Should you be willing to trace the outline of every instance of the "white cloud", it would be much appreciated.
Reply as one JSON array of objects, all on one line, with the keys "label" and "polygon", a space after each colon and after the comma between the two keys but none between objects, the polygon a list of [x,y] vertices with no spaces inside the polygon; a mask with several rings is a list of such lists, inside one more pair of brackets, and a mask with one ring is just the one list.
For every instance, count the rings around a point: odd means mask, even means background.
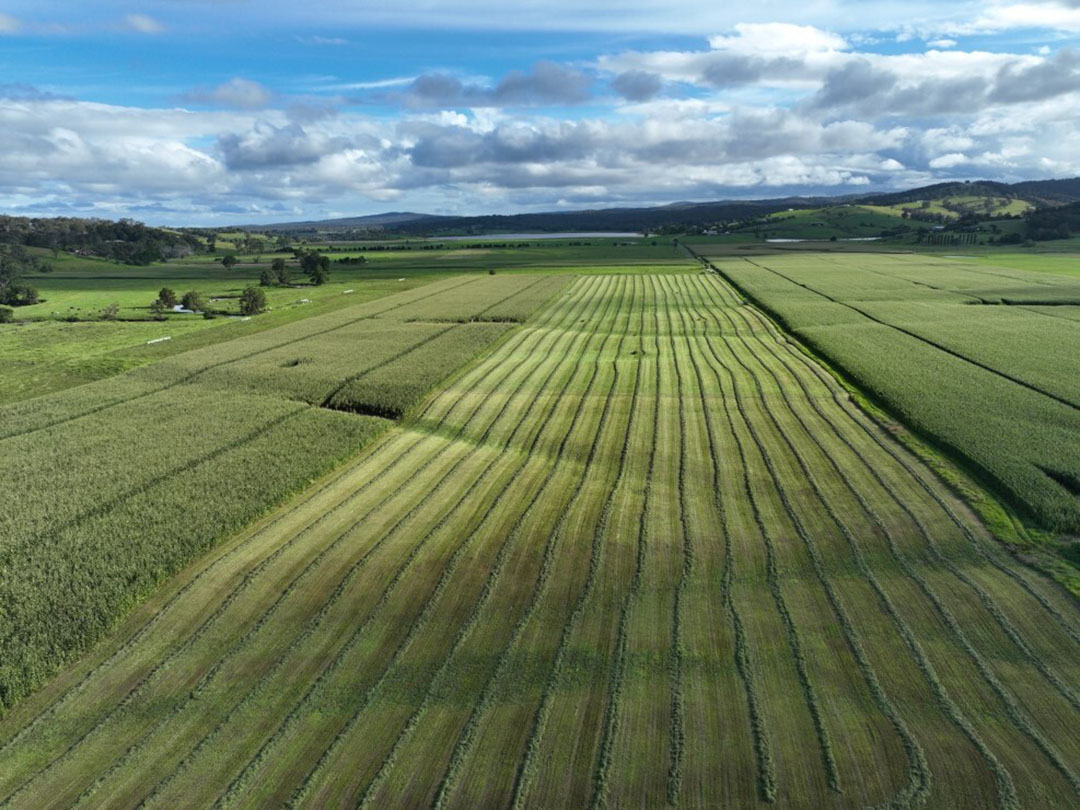
[{"label": "white cloud", "polygon": [[927,45],[932,48],[941,49],[948,49],[955,48],[958,44],[956,40],[945,38],[941,38],[928,41]]},{"label": "white cloud", "polygon": [[129,30],[145,34],[157,34],[165,32],[167,27],[153,18],[143,14],[129,14],[124,19],[124,26]]},{"label": "white cloud", "polygon": [[0,34],[8,34],[17,32],[21,26],[19,21],[15,18],[9,15],[0,12]]},{"label": "white cloud", "polygon": [[993,3],[971,22],[959,22],[945,29],[953,33],[991,33],[1012,30],[1046,29],[1073,33],[1080,32],[1080,5],[1070,0],[1063,2],[1049,0],[1045,2],[1011,3]]},{"label": "white cloud", "polygon": [[848,43],[843,37],[811,26],[804,26],[785,23],[741,23],[734,26],[735,35],[712,36],[708,41],[713,50],[730,50],[739,52],[795,54],[848,49]]},{"label": "white cloud", "polygon": [[949,153],[930,160],[928,164],[930,168],[937,169],[950,169],[970,162],[970,158],[964,153]]}]

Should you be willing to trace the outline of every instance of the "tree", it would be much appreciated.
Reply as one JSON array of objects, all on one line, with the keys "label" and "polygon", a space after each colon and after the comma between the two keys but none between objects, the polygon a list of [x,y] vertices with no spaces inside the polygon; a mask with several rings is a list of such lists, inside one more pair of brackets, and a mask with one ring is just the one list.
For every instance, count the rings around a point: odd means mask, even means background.
[{"label": "tree", "polygon": [[235,256],[236,255],[229,254],[222,259],[222,263],[226,270],[230,270],[239,262]]},{"label": "tree", "polygon": [[100,311],[99,316],[102,320],[107,320],[112,321],[117,319],[118,315],[119,307],[118,303],[113,302]]},{"label": "tree", "polygon": [[14,314],[14,310],[8,307],[0,307],[0,323],[8,323],[12,321]]},{"label": "tree", "polygon": [[329,281],[329,268],[319,264],[309,275],[310,280],[314,285],[319,286]]},{"label": "tree", "polygon": [[261,272],[259,281],[261,286],[266,287],[273,286],[276,280],[274,275],[270,269],[264,269]]},{"label": "tree", "polygon": [[304,251],[300,257],[301,269],[309,278],[312,283],[317,286],[326,283],[329,279],[330,262],[329,258],[314,251]]},{"label": "tree", "polygon": [[159,299],[155,299],[150,306],[150,311],[154,320],[162,321],[166,319],[166,308]]},{"label": "tree", "polygon": [[166,308],[171,308],[176,306],[179,302],[175,291],[167,287],[163,287],[159,292],[158,301]]},{"label": "tree", "polygon": [[197,291],[188,291],[182,296],[181,300],[182,308],[195,312],[205,311],[206,307],[202,294]]},{"label": "tree", "polygon": [[21,306],[30,305],[38,303],[40,299],[37,289],[31,285],[20,282],[12,282],[0,288],[0,304],[12,306]]},{"label": "tree", "polygon": [[279,285],[286,286],[290,284],[290,278],[287,264],[284,258],[275,258],[272,263],[271,269],[275,276]]},{"label": "tree", "polygon": [[19,306],[37,303],[39,299],[37,291],[34,287],[21,281],[21,277],[24,272],[35,270],[46,273],[48,268],[40,263],[37,258],[31,255],[20,244],[6,245],[0,245],[0,305]]},{"label": "tree", "polygon": [[240,299],[240,310],[241,314],[248,316],[259,314],[266,308],[266,296],[262,289],[253,285],[249,285],[242,293]]}]

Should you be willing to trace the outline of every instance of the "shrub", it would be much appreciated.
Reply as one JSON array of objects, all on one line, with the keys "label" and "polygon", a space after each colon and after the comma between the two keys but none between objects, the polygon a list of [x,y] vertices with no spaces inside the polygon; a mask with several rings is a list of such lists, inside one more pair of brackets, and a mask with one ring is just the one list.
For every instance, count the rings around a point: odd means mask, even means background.
[{"label": "shrub", "polygon": [[12,321],[14,314],[14,310],[8,307],[0,307],[0,323],[8,323]]}]

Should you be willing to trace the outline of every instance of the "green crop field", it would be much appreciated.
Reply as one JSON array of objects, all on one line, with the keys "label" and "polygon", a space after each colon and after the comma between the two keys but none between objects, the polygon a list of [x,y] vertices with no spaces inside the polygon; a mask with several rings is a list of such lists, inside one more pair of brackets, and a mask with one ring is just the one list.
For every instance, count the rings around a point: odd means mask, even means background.
[{"label": "green crop field", "polygon": [[[1,450],[27,462],[5,472],[4,491],[30,494],[3,513],[0,669],[7,683],[30,683],[17,662],[62,660],[50,640],[89,631],[80,616],[114,616],[158,579],[149,570],[188,563],[91,650],[0,718],[0,807],[707,808],[1073,808],[1080,797],[1080,609],[1064,589],[1009,554],[934,474],[853,404],[841,385],[717,275],[666,272],[580,276],[464,276],[153,363],[140,370],[0,410]],[[807,331],[849,328],[864,316],[838,303],[818,310],[809,286],[818,266],[768,270],[744,261],[730,273],[773,307],[816,319]],[[280,508],[213,546],[214,531],[239,522],[221,507],[269,476],[277,494],[374,435],[374,443]],[[224,473],[204,474],[205,459],[229,456],[229,419],[267,439]],[[913,258],[888,283],[916,288],[915,305],[938,294]],[[907,366],[906,347],[886,346],[897,381],[921,382]],[[981,388],[950,408],[977,413],[979,396],[1001,408],[997,389]],[[831,264],[830,295],[850,294],[855,281]],[[397,425],[323,407],[405,415]],[[992,279],[1000,299],[1027,295],[1004,278]],[[477,352],[483,353],[425,399],[421,394]],[[1053,383],[1034,367],[1024,393]],[[980,356],[980,374],[1016,354]],[[388,385],[415,372],[420,379],[408,392]],[[382,369],[385,383],[365,388],[364,379]],[[438,344],[440,350],[412,364],[409,356]],[[993,293],[967,285],[958,300]],[[1016,439],[994,427],[991,445]],[[1070,415],[1045,430],[1071,430]],[[876,339],[853,331],[853,346]]]},{"label": "green crop field", "polygon": [[[0,407],[0,453],[7,460],[0,475],[0,675],[0,705],[10,705],[74,655],[90,646],[141,598],[187,562],[360,449],[419,402],[435,384],[507,332],[514,317],[523,318],[558,292],[567,278],[474,275],[450,277],[427,286],[162,359],[129,372],[57,393]],[[441,312],[430,301],[447,300],[443,321],[418,320]],[[483,321],[496,314],[501,322]]]},{"label": "green crop field", "polygon": [[962,459],[1042,527],[1076,534],[1080,529],[1080,457],[1076,438],[1080,433],[1080,340],[1076,327],[1080,301],[1080,285],[1074,277],[944,258],[898,254],[869,256],[799,255],[718,261],[717,266],[798,335],[844,370],[856,383],[925,436]]}]

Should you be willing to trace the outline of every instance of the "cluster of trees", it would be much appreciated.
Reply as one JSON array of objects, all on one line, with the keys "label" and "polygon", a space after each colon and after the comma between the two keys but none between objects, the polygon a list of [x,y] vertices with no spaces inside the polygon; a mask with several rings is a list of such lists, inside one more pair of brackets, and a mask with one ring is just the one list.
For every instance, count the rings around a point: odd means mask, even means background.
[{"label": "cluster of trees", "polygon": [[1059,239],[1066,239],[1075,234],[1080,234],[1080,202],[1064,206],[1039,209],[1028,214],[1026,218],[1025,229],[1027,238],[1036,241],[1045,241]]},{"label": "cluster of trees", "polygon": [[300,269],[309,279],[312,284],[319,286],[329,281],[331,263],[330,258],[314,250],[298,248],[293,250],[295,256],[299,261]]},{"label": "cluster of trees", "polygon": [[179,298],[174,290],[168,287],[163,287],[159,292],[158,296],[151,304],[150,309],[156,319],[164,319],[166,313],[179,305],[192,312],[202,312],[205,317],[213,317],[213,313],[207,307],[203,296],[200,292],[193,290],[186,292]]},{"label": "cluster of trees", "polygon": [[170,258],[179,258],[207,250],[204,240],[194,232],[165,230],[148,226],[130,219],[116,221],[76,218],[50,218],[46,219],[0,216],[0,243],[47,249],[58,255],[61,251],[109,259],[133,265],[144,265]]},{"label": "cluster of trees", "polygon": [[[308,277],[310,283],[319,286],[329,281],[330,275],[331,259],[317,251],[294,247],[293,252],[302,273]],[[291,286],[292,282],[288,263],[284,258],[278,257],[272,260],[270,267],[263,270],[260,276],[260,286]],[[238,263],[235,256],[229,255],[222,258],[222,263],[226,269],[231,269]]]},{"label": "cluster of trees", "polygon": [[291,278],[289,268],[285,259],[278,257],[273,260],[270,268],[263,270],[260,276],[260,285],[265,287],[272,286],[291,286]]},{"label": "cluster of trees", "polygon": [[23,279],[26,274],[32,272],[42,273],[51,271],[52,267],[28,252],[21,245],[0,243],[0,304],[8,307],[29,305],[40,301],[37,289]]},{"label": "cluster of trees", "polygon": [[239,303],[239,308],[242,315],[249,316],[256,315],[262,312],[266,309],[266,297],[264,291],[257,286],[249,285],[241,295]]},{"label": "cluster of trees", "polygon": [[292,243],[287,236],[281,235],[274,237],[264,234],[253,233],[242,230],[209,231],[205,230],[194,230],[194,234],[206,240],[207,249],[212,253],[216,251],[218,239],[225,237],[233,244],[239,252],[257,254],[271,248],[279,251],[290,250]]},{"label": "cluster of trees", "polygon": [[[203,294],[195,290],[189,291],[180,296],[171,288],[163,287],[149,308],[155,319],[163,320],[167,313],[179,305],[184,309],[197,313],[201,312],[206,318],[213,318],[217,314],[207,304]],[[259,314],[266,309],[266,295],[258,286],[248,285],[239,298],[240,313],[246,316]]]}]

